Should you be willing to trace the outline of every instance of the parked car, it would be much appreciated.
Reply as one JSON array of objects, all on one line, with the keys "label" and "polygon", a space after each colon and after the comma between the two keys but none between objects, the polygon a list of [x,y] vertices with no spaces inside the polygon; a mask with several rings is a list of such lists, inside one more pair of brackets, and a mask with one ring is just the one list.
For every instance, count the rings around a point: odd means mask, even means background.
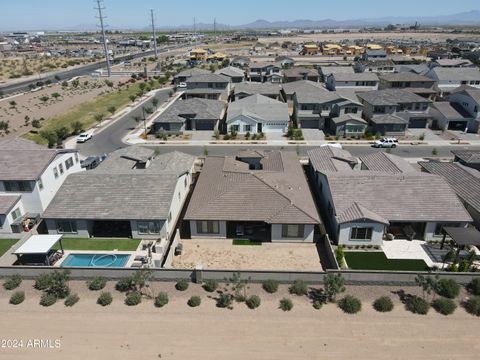
[{"label": "parked car", "polygon": [[77,137],[76,142],[79,143],[84,143],[89,140],[92,139],[93,135],[89,133],[82,133]]},{"label": "parked car", "polygon": [[90,156],[80,162],[81,166],[81,168],[85,168],[87,170],[91,170],[97,167],[100,163],[106,159],[107,155],[105,153],[104,155],[98,156]]},{"label": "parked car", "polygon": [[398,145],[398,140],[395,138],[382,138],[384,139],[377,140],[373,143],[373,147],[378,148],[396,148]]}]

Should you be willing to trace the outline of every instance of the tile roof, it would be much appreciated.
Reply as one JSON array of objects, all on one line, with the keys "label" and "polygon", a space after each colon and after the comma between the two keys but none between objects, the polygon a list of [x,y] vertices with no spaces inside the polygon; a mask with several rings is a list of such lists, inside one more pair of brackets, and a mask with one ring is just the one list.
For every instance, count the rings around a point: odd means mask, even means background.
[{"label": "tile roof", "polygon": [[315,76],[319,77],[319,73],[318,70],[312,68],[300,67],[295,67],[288,69],[284,70],[284,76],[287,77],[291,77],[306,76],[304,75],[311,77]]},{"label": "tile roof", "polygon": [[192,98],[185,100],[177,100],[163,112],[159,116],[154,119],[153,123],[184,123],[187,117],[189,118],[206,120],[209,119],[220,119],[225,108],[225,102],[217,100],[204,99],[200,98]]},{"label": "tile roof", "polygon": [[354,70],[352,66],[322,66],[321,65],[320,70],[324,76],[327,76],[332,73],[348,73],[353,74],[354,72]]},{"label": "tile roof", "polygon": [[405,173],[415,172],[416,170],[406,161],[402,158],[398,156],[381,151],[359,157],[362,164],[367,170],[390,173],[396,174]]},{"label": "tile roof", "polygon": [[197,68],[192,68],[180,72],[174,76],[175,78],[182,77],[186,77],[188,78],[196,75],[200,75],[211,74],[211,71],[205,69]]},{"label": "tile roof", "polygon": [[357,159],[351,155],[348,151],[331,146],[323,146],[308,151],[307,153],[310,159],[310,163],[315,171],[322,172],[349,172],[352,170],[352,166],[358,163]]},{"label": "tile roof", "polygon": [[451,94],[459,93],[462,92],[473,99],[479,104],[480,104],[480,89],[465,85],[463,85],[451,91]]},{"label": "tile roof", "polygon": [[19,195],[0,195],[0,214],[4,215],[8,214],[19,200],[20,200],[21,196]]},{"label": "tile roof", "polygon": [[193,75],[186,80],[187,85],[189,83],[226,83],[230,82],[230,80],[227,76],[211,73],[206,74]]},{"label": "tile roof", "polygon": [[366,125],[367,123],[365,120],[358,116],[350,114],[343,114],[339,116],[332,118],[331,119],[332,122],[338,125],[339,124],[347,122],[352,121]]},{"label": "tile roof", "polygon": [[246,82],[244,83],[238,83],[234,85],[235,93],[237,94],[242,93],[249,94],[254,95],[252,94],[271,95],[279,95],[280,91],[280,85],[271,83],[250,83]]},{"label": "tile roof", "polygon": [[427,75],[436,77],[439,80],[456,80],[460,81],[467,80],[480,80],[480,71],[476,68],[452,68],[440,67],[436,67],[431,69]]},{"label": "tile roof", "polygon": [[423,75],[418,74],[411,72],[402,72],[400,73],[396,73],[384,74],[378,77],[382,80],[384,80],[390,82],[426,82],[431,83],[435,81]]},{"label": "tile roof", "polygon": [[228,66],[228,67],[217,70],[215,73],[216,74],[222,75],[230,77],[242,77],[242,79],[245,75],[245,74],[244,70],[232,66]]},{"label": "tile roof", "polygon": [[333,76],[336,81],[372,81],[374,82],[379,80],[378,75],[375,73],[370,72],[358,73],[337,73],[333,72],[330,76]]},{"label": "tile roof", "polygon": [[232,157],[207,157],[190,202],[185,216],[187,220],[259,221],[273,224],[278,223],[319,224],[321,222],[302,168],[296,155],[291,152],[267,151],[258,153],[263,157],[262,161],[265,167],[261,170],[249,170],[249,165]]},{"label": "tile roof", "polygon": [[227,117],[227,123],[240,115],[248,116],[260,121],[282,121],[289,122],[288,104],[257,94],[230,103],[228,108]]},{"label": "tile roof", "polygon": [[389,221],[385,219],[381,216],[371,211],[364,207],[360,204],[354,201],[353,204],[337,217],[337,221],[339,224],[359,221],[363,222],[367,220],[380,223],[387,225],[389,224]]},{"label": "tile roof", "polygon": [[402,103],[413,103],[422,102],[420,103],[430,102],[430,101],[420,96],[405,90],[401,89],[385,89],[383,90],[377,90],[359,93],[357,96],[372,105],[376,105],[380,106],[384,105],[389,106],[393,106]]},{"label": "tile roof", "polygon": [[457,120],[459,119],[466,118],[470,118],[469,114],[465,111],[464,111],[462,107],[457,104],[453,103],[445,102],[434,102],[431,106],[444,116],[447,119]]},{"label": "tile roof", "polygon": [[296,93],[296,99],[299,104],[320,104],[343,100],[342,97],[337,94],[336,92],[332,92],[327,90],[319,89],[317,91],[305,90],[300,89]]},{"label": "tile roof", "polygon": [[300,80],[296,81],[282,84],[283,91],[288,95],[292,95],[296,92],[304,91],[308,92],[309,91],[315,91],[319,90],[324,91],[328,91],[328,90],[324,88],[322,84],[317,82],[313,82],[308,80]]},{"label": "tile roof", "polygon": [[408,120],[399,117],[391,114],[387,114],[385,115],[375,115],[369,120],[374,124],[378,124],[376,125],[385,124],[407,124]]},{"label": "tile roof", "polygon": [[456,150],[452,151],[452,153],[461,160],[465,163],[470,164],[480,164],[480,150]]}]

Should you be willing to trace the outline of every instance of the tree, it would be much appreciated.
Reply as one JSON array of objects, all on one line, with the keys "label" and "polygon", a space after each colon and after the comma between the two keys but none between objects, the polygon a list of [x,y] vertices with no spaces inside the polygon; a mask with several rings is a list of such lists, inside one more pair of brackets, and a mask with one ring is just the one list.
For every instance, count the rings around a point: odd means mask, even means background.
[{"label": "tree", "polygon": [[420,274],[418,274],[415,279],[415,283],[422,288],[422,294],[424,301],[427,293],[429,296],[433,291],[435,295],[438,288],[438,282],[439,276],[437,275],[434,277],[428,276],[424,276]]},{"label": "tree", "polygon": [[100,114],[95,114],[94,117],[95,121],[100,123],[100,125],[101,125],[104,118],[104,114],[102,113],[98,113]]},{"label": "tree", "polygon": [[49,96],[43,95],[45,96],[41,96],[39,99],[41,102],[45,104],[49,99]]},{"label": "tree", "polygon": [[157,98],[153,98],[152,101],[152,103],[156,110],[158,108],[159,100]]},{"label": "tree", "polygon": [[74,121],[71,125],[73,134],[76,135],[80,133],[83,129],[83,125],[80,121],[76,120],[78,121]]},{"label": "tree", "polygon": [[238,272],[234,272],[236,273],[233,273],[232,277],[228,279],[231,285],[231,289],[234,295],[234,298],[238,300],[242,299],[246,299],[247,295],[246,296],[246,291],[248,283],[248,279],[243,279],[241,278],[241,274]]},{"label": "tree", "polygon": [[68,137],[69,133],[69,131],[67,127],[61,127],[57,129],[56,128],[55,132],[57,136],[57,143],[60,143],[61,145],[62,140],[63,140]]},{"label": "tree", "polygon": [[132,102],[134,102],[136,100],[136,96],[134,95],[130,95],[129,98],[131,101]]},{"label": "tree", "polygon": [[324,281],[324,291],[327,298],[330,302],[336,302],[336,296],[340,293],[344,292],[346,288],[345,287],[345,280],[341,274],[332,274],[330,273],[325,276]]},{"label": "tree", "polygon": [[116,107],[114,106],[109,106],[107,110],[109,112],[113,115],[116,111]]},{"label": "tree", "polygon": [[44,138],[48,143],[48,147],[51,148],[52,148],[57,144],[58,138],[55,132],[42,131],[40,134],[42,138]]},{"label": "tree", "polygon": [[61,95],[57,92],[53,93],[51,95],[54,99],[58,99]]}]

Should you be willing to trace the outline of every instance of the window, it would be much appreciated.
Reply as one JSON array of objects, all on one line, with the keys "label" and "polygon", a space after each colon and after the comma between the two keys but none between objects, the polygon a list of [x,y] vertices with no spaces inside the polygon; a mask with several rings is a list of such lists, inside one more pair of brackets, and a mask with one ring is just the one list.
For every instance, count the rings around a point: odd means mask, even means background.
[{"label": "window", "polygon": [[250,132],[251,130],[251,125],[244,125],[244,132]]},{"label": "window", "polygon": [[58,166],[59,168],[60,173],[62,176],[64,172],[63,165],[64,164],[59,164]]},{"label": "window", "polygon": [[217,221],[196,221],[197,233],[200,234],[219,234],[219,222]]},{"label": "window", "polygon": [[378,114],[379,113],[385,113],[385,107],[381,106],[375,106],[373,110],[373,112]]},{"label": "window", "polygon": [[54,167],[53,170],[54,175],[55,179],[57,179],[59,175],[57,167]]},{"label": "window", "polygon": [[235,132],[238,132],[240,127],[239,125],[231,125],[231,130]]},{"label": "window", "polygon": [[159,234],[160,232],[160,222],[158,221],[138,221],[137,224],[138,233],[141,234]]},{"label": "window", "polygon": [[41,178],[41,176],[38,180],[38,182],[39,190],[43,190],[44,187],[43,182]]},{"label": "window", "polygon": [[21,212],[20,208],[17,208],[11,213],[12,221],[14,221],[21,216]]},{"label": "window", "polygon": [[285,238],[303,238],[304,236],[304,225],[302,224],[283,224],[282,227],[282,237]]},{"label": "window", "polygon": [[77,225],[75,221],[61,220],[63,221],[57,221],[57,229],[58,233],[77,233]]},{"label": "window", "polygon": [[4,187],[6,192],[28,192],[32,191],[32,186],[30,182],[28,181],[4,181]]},{"label": "window", "polygon": [[74,155],[75,159],[75,163],[78,163],[79,161],[79,157],[78,153],[75,153]]},{"label": "window", "polygon": [[372,228],[356,227],[351,229],[350,240],[370,241],[372,238]]},{"label": "window", "polygon": [[67,170],[73,166],[74,164],[73,160],[71,157],[65,161],[65,165],[66,169]]}]

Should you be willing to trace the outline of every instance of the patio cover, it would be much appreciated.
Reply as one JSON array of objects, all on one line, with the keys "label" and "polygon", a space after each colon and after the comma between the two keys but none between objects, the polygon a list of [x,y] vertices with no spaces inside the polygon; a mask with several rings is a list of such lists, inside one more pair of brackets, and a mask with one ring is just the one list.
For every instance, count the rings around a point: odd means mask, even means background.
[{"label": "patio cover", "polygon": [[33,235],[25,241],[18,249],[12,253],[16,255],[27,254],[47,254],[50,250],[64,235]]},{"label": "patio cover", "polygon": [[480,232],[472,227],[467,228],[455,227],[444,227],[443,230],[446,235],[450,236],[455,243],[459,246],[464,246],[468,245],[472,246],[480,246]]}]

